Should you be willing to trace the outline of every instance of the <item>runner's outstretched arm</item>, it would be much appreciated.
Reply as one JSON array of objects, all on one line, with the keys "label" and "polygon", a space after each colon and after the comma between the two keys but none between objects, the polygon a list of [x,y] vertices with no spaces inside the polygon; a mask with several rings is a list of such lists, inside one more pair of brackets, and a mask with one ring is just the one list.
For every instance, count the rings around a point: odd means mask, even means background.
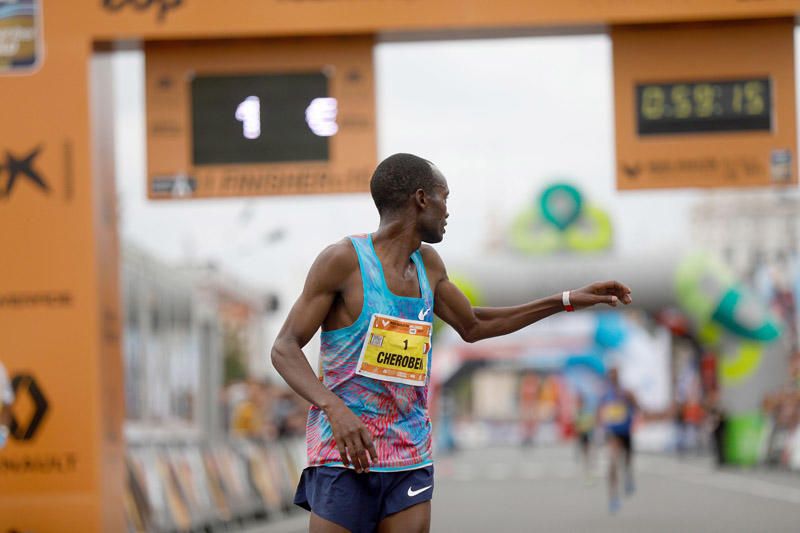
[{"label": "runner's outstretched arm", "polygon": [[628,400],[631,404],[635,412],[640,420],[650,422],[667,420],[671,420],[674,416],[674,408],[671,406],[665,409],[659,411],[649,410],[642,407],[639,403],[635,395],[630,391],[625,391],[625,394]]},{"label": "runner's outstretched arm", "polygon": [[320,327],[328,313],[334,300],[349,272],[352,249],[336,244],[325,249],[317,258],[309,271],[303,291],[291,310],[274,343],[271,354],[272,363],[278,372],[295,392],[326,413],[330,421],[333,434],[343,463],[346,467],[352,463],[357,472],[369,470],[368,452],[373,460],[377,460],[377,454],[370,434],[362,422],[344,403],[341,399],[323,385],[312,369],[302,350]]},{"label": "runner's outstretched arm", "polygon": [[[425,246],[423,250],[426,258],[426,267],[434,277],[435,285],[434,313],[453,327],[465,341],[470,342],[511,333],[556,313],[564,310],[561,294],[551,296],[513,307],[473,307],[458,287],[448,279],[445,266],[438,254],[431,247]],[[575,309],[583,309],[598,304],[616,306],[621,302],[626,305],[631,303],[631,290],[621,283],[614,281],[595,282],[582,288],[570,291],[570,302]]]}]

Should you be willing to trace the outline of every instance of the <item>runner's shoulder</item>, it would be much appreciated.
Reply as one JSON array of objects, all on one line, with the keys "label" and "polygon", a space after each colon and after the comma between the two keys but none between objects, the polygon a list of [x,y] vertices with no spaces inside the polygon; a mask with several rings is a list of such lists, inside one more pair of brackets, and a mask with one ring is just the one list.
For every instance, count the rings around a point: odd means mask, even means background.
[{"label": "runner's shoulder", "polygon": [[446,269],[445,265],[441,257],[435,249],[430,244],[422,244],[420,247],[420,252],[426,269],[445,273]]},{"label": "runner's shoulder", "polygon": [[311,273],[322,276],[332,281],[342,281],[352,274],[354,270],[358,270],[358,258],[355,250],[348,237],[329,245],[319,253],[311,269]]}]

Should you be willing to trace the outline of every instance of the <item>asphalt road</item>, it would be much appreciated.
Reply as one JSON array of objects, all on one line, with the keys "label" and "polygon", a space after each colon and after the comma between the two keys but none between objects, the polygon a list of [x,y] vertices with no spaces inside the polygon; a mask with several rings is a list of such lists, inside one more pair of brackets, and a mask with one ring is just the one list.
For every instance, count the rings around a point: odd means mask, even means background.
[{"label": "asphalt road", "polygon": [[[465,452],[437,460],[432,527],[433,532],[479,532],[483,533],[544,532],[698,532],[711,533],[800,532],[800,473],[729,469],[718,471],[711,467],[709,460],[701,458],[678,459],[666,456],[640,455],[635,464],[637,491],[625,500],[619,513],[609,514],[606,487],[602,476],[605,466],[602,451],[588,480],[577,463],[570,447],[553,448],[497,449]],[[290,533],[306,531],[308,514],[302,513],[286,520],[255,529],[253,533]]]}]

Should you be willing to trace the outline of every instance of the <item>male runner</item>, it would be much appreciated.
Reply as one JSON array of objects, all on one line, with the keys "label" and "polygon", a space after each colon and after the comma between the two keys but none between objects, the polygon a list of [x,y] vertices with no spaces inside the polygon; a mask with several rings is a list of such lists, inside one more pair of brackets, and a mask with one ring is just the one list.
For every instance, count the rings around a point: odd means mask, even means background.
[{"label": "male runner", "polygon": [[[585,308],[597,304],[631,303],[630,290],[619,282],[601,282],[510,308],[473,308],[460,290],[448,278],[444,264],[434,248],[421,243],[439,243],[445,234],[449,188],[441,172],[427,160],[408,154],[395,154],[379,164],[371,179],[371,192],[381,220],[375,233],[346,238],[322,250],[309,271],[302,294],[292,308],[272,348],[272,363],[292,388],[311,403],[307,424],[308,467],[304,470],[294,502],[311,511],[310,532],[428,532],[430,525],[433,472],[431,450],[431,424],[427,409],[433,313],[449,324],[468,342],[510,333],[558,312]],[[315,376],[302,351],[304,346],[321,326],[320,377]]]},{"label": "male runner", "polygon": [[[630,496],[635,490],[632,468],[632,450],[631,432],[633,417],[638,408],[636,400],[632,393],[622,389],[618,377],[618,372],[616,368],[610,368],[607,374],[608,380],[608,388],[600,402],[598,419],[602,421],[607,435],[610,456],[609,461],[608,479],[609,493],[609,510],[613,513],[619,511],[620,506],[618,473],[621,460],[624,464],[625,480],[625,493]],[[619,458],[624,454],[624,459]]]}]

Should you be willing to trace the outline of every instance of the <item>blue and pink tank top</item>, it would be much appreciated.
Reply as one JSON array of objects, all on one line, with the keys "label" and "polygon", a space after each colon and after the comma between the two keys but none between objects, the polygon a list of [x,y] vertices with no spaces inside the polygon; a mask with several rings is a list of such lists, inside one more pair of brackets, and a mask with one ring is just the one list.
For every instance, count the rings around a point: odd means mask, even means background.
[{"label": "blue and pink tank top", "polygon": [[[434,299],[419,249],[410,256],[416,267],[420,290],[420,297],[395,296],[387,286],[382,267],[374,248],[371,235],[349,237],[358,256],[364,295],[361,313],[353,324],[345,328],[321,332],[320,377],[326,387],[340,397],[365,425],[371,434],[379,459],[371,463],[370,470],[380,472],[415,469],[432,464],[431,445],[431,423],[427,407],[431,357],[431,335]],[[327,415],[312,405],[307,419],[307,449],[309,466],[343,466]]]}]

